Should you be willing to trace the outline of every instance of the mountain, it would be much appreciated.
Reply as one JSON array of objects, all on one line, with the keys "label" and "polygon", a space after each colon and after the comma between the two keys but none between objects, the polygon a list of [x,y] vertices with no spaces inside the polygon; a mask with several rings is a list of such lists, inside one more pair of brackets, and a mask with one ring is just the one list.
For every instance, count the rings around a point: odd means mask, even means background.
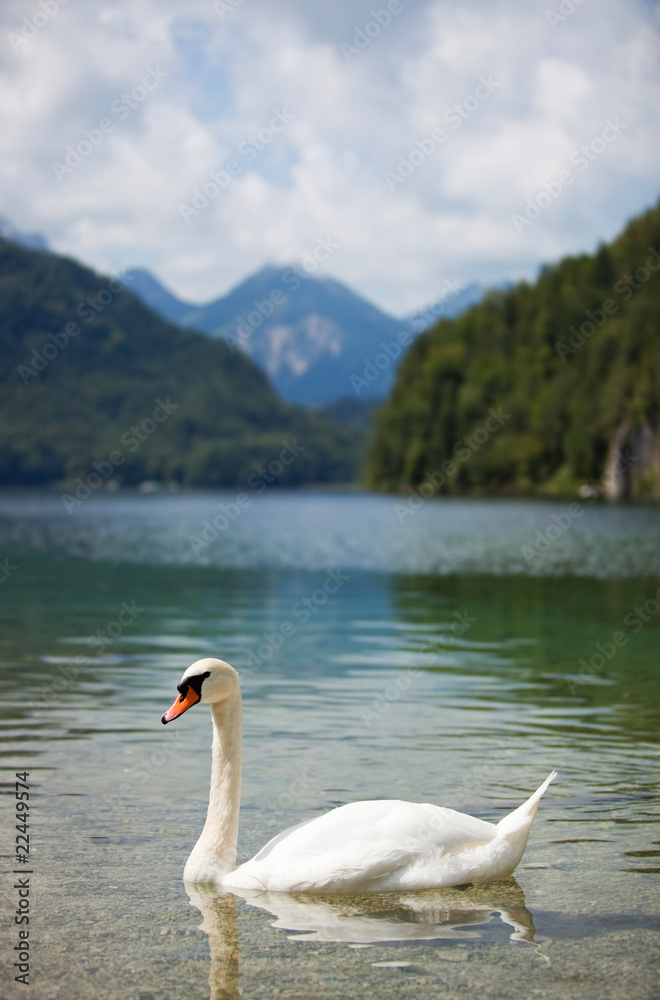
[{"label": "mountain", "polygon": [[[391,388],[398,360],[414,337],[441,317],[455,317],[483,298],[488,288],[476,281],[464,287],[456,281],[443,281],[435,300],[402,320],[391,317],[335,279],[316,277],[299,264],[286,267],[267,266],[238,285],[227,294],[201,306],[177,298],[146,269],[132,268],[121,279],[129,290],[163,318],[184,328],[193,328],[215,337],[222,337],[234,349],[242,350],[267,374],[276,390],[287,400],[311,407],[325,407],[349,395],[359,403],[385,399]],[[45,251],[49,249],[39,234],[22,234],[6,219],[0,218],[0,235],[22,245]],[[382,360],[383,345],[393,344],[386,368],[376,365],[376,359]],[[406,344],[396,344],[401,333]],[[370,412],[369,405],[360,412]]]},{"label": "mountain", "polygon": [[[363,366],[382,350],[381,342],[391,342],[406,324],[386,314],[338,281],[309,274],[300,266],[280,267],[268,266],[244,281],[227,294],[203,306],[191,307],[173,296],[150,275],[142,271],[129,271],[127,286],[164,317],[183,326],[195,328],[212,336],[225,339],[231,348],[247,354],[269,377],[276,390],[286,399],[306,406],[320,406],[355,392],[350,376],[362,377]],[[390,369],[376,385],[367,382],[361,394],[364,398],[384,398],[390,386],[393,373]]]},{"label": "mountain", "polygon": [[418,486],[424,497],[434,493],[502,493],[598,496],[660,498],[660,204],[632,221],[611,245],[601,245],[595,254],[567,258],[542,270],[536,284],[522,283],[506,291],[492,292],[457,319],[444,319],[417,338],[399,366],[392,396],[376,415],[367,473],[372,486],[392,490]]},{"label": "mountain", "polygon": [[133,268],[122,276],[123,284],[147,306],[169,322],[185,327],[194,325],[187,321],[187,317],[195,311],[196,307],[179,299],[171,293],[152,276],[148,271],[138,268]]},{"label": "mountain", "polygon": [[352,427],[366,436],[369,434],[375,412],[382,403],[382,400],[375,399],[367,400],[360,400],[355,397],[348,396],[319,408],[317,412],[334,422],[343,426]]},{"label": "mountain", "polygon": [[0,216],[0,241],[9,240],[22,246],[46,252],[50,249],[45,240],[39,233],[25,233],[19,230],[4,216]]},{"label": "mountain", "polygon": [[226,340],[233,348],[242,350],[266,372],[277,391],[286,399],[308,406],[327,406],[349,395],[359,401],[384,400],[392,385],[397,359],[391,358],[385,369],[378,368],[377,380],[365,376],[365,369],[372,372],[376,357],[403,332],[409,332],[406,347],[417,333],[431,326],[439,316],[456,316],[484,296],[486,287],[476,282],[464,287],[456,282],[445,282],[436,300],[403,320],[394,319],[335,279],[316,277],[295,264],[288,267],[267,266],[225,295],[203,306],[193,306],[176,298],[145,270],[129,271],[130,289],[166,319]]},{"label": "mountain", "polygon": [[114,279],[99,275],[69,259],[25,248],[6,240],[0,243],[0,482],[4,484],[67,484],[78,499],[109,483],[138,483],[144,480],[255,489],[262,476],[277,484],[352,480],[358,476],[363,436],[349,426],[339,426],[322,416],[281,401],[257,366],[240,352],[230,350],[226,343],[165,322]]}]

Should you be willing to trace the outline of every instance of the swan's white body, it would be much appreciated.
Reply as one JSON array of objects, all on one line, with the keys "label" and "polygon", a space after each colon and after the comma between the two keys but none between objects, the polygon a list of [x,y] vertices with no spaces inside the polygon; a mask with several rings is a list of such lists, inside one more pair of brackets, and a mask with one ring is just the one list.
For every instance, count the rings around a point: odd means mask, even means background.
[{"label": "swan's white body", "polygon": [[222,660],[202,659],[187,669],[179,686],[181,697],[162,718],[166,723],[199,701],[211,704],[214,730],[212,774],[208,814],[204,829],[187,862],[184,872],[185,881],[211,883],[229,889],[286,892],[352,892],[429,889],[499,880],[511,875],[521,860],[540,798],[556,775],[553,771],[531,798],[495,825],[445,807],[394,800],[367,801],[348,804],[277,834],[253,859],[235,869],[241,770],[241,700],[237,672]]}]

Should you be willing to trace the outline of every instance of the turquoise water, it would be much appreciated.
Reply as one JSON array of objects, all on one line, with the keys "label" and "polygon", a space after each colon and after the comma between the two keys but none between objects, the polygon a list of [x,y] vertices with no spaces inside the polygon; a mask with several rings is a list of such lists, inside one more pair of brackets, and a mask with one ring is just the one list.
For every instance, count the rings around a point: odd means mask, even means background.
[{"label": "turquoise water", "polygon": [[[98,495],[68,515],[58,496],[28,492],[0,493],[1,635],[1,740],[7,793],[17,770],[31,772],[32,952],[30,997],[156,1000],[215,997],[655,997],[660,921],[658,800],[660,509],[582,504],[579,517],[567,516],[567,503],[431,500],[412,511],[403,498],[275,492],[259,497],[232,519],[234,494]],[[339,899],[194,897],[191,904],[180,876],[204,820],[210,768],[210,719],[202,707],[164,729],[159,720],[186,665],[202,655],[219,655],[237,666],[245,701],[244,776],[238,860],[246,859],[282,828],[355,798],[397,797],[448,804],[494,821],[518,803],[556,766],[561,776],[543,799],[516,881],[461,891]],[[13,815],[8,795],[2,809],[4,870],[13,871]],[[10,973],[1,997],[25,996]],[[5,876],[8,915],[16,903],[10,875]],[[3,957],[15,947],[11,930]]]}]

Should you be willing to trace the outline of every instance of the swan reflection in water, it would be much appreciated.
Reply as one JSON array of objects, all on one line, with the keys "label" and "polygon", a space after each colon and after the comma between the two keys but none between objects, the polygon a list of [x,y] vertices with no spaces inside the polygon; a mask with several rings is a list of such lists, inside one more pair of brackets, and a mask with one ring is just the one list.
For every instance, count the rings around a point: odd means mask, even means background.
[{"label": "swan reflection in water", "polygon": [[236,898],[241,898],[250,905],[267,911],[276,918],[271,926],[291,933],[288,939],[297,941],[336,942],[362,945],[407,941],[455,940],[460,941],[479,939],[483,933],[473,928],[487,924],[497,914],[502,922],[512,928],[509,938],[513,941],[533,942],[535,931],[532,915],[526,906],[524,893],[514,878],[505,881],[460,889],[430,890],[412,893],[387,893],[356,896],[326,896],[265,892],[218,892],[209,886],[185,883],[190,901],[204,916],[201,928],[209,938],[211,965],[209,978],[212,1000],[238,1000],[239,944],[237,925]]}]

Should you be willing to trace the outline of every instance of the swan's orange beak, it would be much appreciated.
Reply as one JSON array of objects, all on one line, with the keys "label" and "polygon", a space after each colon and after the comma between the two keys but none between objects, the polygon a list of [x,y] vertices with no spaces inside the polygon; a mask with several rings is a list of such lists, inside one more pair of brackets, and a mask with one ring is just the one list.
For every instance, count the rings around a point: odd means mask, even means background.
[{"label": "swan's orange beak", "polygon": [[175,701],[168,711],[164,713],[160,721],[165,724],[173,720],[182,714],[195,704],[201,700],[201,696],[190,685],[186,691],[185,695],[181,694]]}]

